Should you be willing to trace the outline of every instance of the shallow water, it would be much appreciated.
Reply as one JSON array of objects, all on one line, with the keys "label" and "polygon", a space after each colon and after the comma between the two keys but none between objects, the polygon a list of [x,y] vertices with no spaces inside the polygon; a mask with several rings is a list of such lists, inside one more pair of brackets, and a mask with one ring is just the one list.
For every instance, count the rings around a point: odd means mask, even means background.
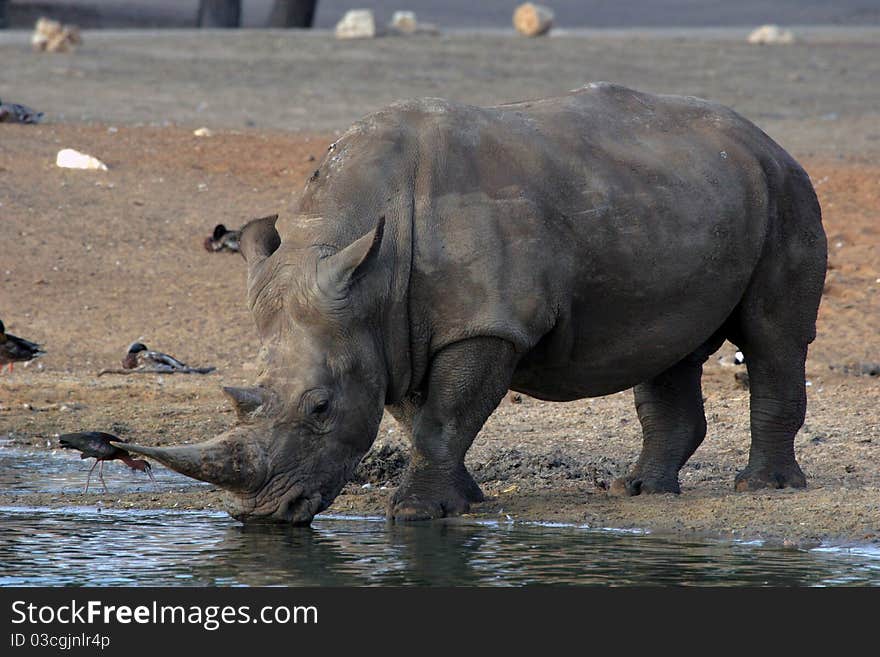
[{"label": "shallow water", "polygon": [[97,509],[0,507],[0,586],[49,585],[53,586],[192,585],[283,585],[287,586],[458,585],[504,586],[533,584],[652,585],[880,585],[880,555],[841,550],[794,551],[725,542],[675,541],[657,537],[571,527],[451,522],[395,526],[378,519],[318,518],[311,528],[243,526],[221,513]]},{"label": "shallow water", "polygon": [[[880,585],[880,551],[869,549],[786,550],[729,541],[677,540],[630,532],[615,532],[569,526],[453,521],[392,526],[380,519],[319,516],[310,528],[241,525],[223,513],[162,510],[120,510],[89,507],[0,507],[0,586],[263,585],[331,585],[335,586],[412,585],[467,585],[500,586],[533,584],[778,586],[799,585]],[[6,492],[80,492],[89,464],[69,454],[0,448],[0,489]],[[167,490],[200,484],[157,466],[155,483],[116,464],[108,464],[104,474],[111,492]]]}]

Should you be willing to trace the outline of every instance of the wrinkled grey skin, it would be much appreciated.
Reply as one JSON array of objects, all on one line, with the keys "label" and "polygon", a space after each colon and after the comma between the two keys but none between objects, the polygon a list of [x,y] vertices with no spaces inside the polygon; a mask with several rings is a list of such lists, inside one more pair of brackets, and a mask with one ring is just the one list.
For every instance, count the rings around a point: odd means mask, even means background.
[{"label": "wrinkled grey skin", "polygon": [[752,124],[725,107],[693,98],[651,95],[600,82],[559,97],[481,109],[433,98],[399,103],[363,119],[335,143],[307,185],[297,212],[290,219],[254,221],[243,230],[242,251],[248,263],[248,299],[263,345],[260,380],[252,390],[228,390],[239,410],[240,425],[206,445],[165,449],[133,448],[189,475],[214,482],[231,491],[232,512],[237,518],[306,523],[331,503],[373,441],[385,407],[411,436],[411,464],[389,506],[389,515],[401,521],[459,514],[483,496],[463,464],[466,449],[509,388],[553,402],[605,395],[633,387],[644,440],[642,453],[629,475],[614,483],[618,493],[679,492],[678,473],[706,433],[700,384],[703,362],[727,337],[745,353],[751,385],[751,450],[748,464],[736,479],[737,490],[806,485],[792,446],[805,415],[804,360],[811,341],[825,273],[826,247],[818,203],[806,173],[786,152]]}]

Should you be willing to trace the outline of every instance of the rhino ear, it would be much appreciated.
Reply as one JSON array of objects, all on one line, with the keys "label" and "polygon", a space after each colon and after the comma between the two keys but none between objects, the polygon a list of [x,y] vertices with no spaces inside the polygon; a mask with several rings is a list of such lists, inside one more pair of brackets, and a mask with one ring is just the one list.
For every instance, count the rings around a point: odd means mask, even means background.
[{"label": "rhino ear", "polygon": [[241,229],[240,242],[240,252],[248,263],[252,265],[274,253],[282,243],[275,226],[278,214],[251,220]]},{"label": "rhino ear", "polygon": [[363,275],[370,262],[376,259],[379,253],[383,239],[385,224],[385,217],[381,216],[375,229],[371,231],[340,251],[320,261],[319,272],[319,286],[326,291],[334,290],[344,294],[352,283]]},{"label": "rhino ear", "polygon": [[223,387],[223,391],[231,401],[234,408],[239,419],[243,420],[248,418],[264,404],[265,398],[263,389],[258,387],[243,388],[231,387]]}]

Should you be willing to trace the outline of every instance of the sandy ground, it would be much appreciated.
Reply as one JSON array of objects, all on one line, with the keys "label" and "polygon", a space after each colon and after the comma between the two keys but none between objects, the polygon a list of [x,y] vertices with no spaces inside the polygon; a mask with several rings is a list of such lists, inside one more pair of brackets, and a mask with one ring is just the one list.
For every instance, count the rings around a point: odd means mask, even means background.
[{"label": "sandy ground", "polygon": [[[98,428],[147,445],[202,441],[234,422],[219,386],[250,383],[258,344],[243,299],[245,263],[235,254],[208,254],[200,244],[217,221],[236,226],[251,217],[290,212],[305,181],[336,131],[383,99],[432,92],[467,99],[511,100],[516,84],[493,63],[485,70],[467,68],[458,58],[470,53],[489,63],[493,55],[465,40],[436,41],[430,58],[422,42],[399,40],[357,46],[375,62],[412,56],[417,62],[397,79],[383,66],[359,68],[351,51],[326,49],[322,41],[285,42],[300,55],[264,48],[261,35],[242,33],[226,37],[106,37],[73,57],[40,57],[23,50],[16,39],[0,40],[0,56],[5,60],[0,97],[32,104],[49,113],[49,123],[39,126],[0,125],[0,315],[10,332],[44,343],[50,353],[36,365],[0,376],[0,435],[19,445],[52,448],[56,433]],[[529,65],[519,41],[492,41],[519,61],[536,91],[575,87],[571,49],[595,54],[609,72],[643,61],[637,77],[657,73],[649,88],[682,93],[701,86],[701,94],[737,105],[801,159],[813,179],[822,204],[830,247],[830,272],[808,368],[809,418],[795,445],[810,484],[808,490],[733,494],[732,481],[748,455],[748,398],[718,357],[733,354],[728,344],[708,363],[704,383],[710,435],[682,472],[683,495],[621,499],[606,495],[608,484],[636,458],[641,440],[630,392],[564,404],[505,400],[477,439],[467,462],[489,498],[473,510],[476,515],[764,539],[801,546],[825,542],[880,542],[880,379],[855,375],[843,366],[880,361],[880,172],[875,162],[880,136],[876,48],[858,40],[773,51],[779,65],[761,67],[753,50],[731,45],[725,58],[711,41],[604,43],[613,52],[635,51],[621,64],[594,43],[546,41],[564,79],[556,85],[542,79],[542,62]],[[357,477],[330,511],[380,513],[406,461],[398,428],[388,419]],[[182,494],[94,495],[15,495],[0,490],[0,504],[94,504],[139,506],[220,507],[220,494],[195,490]],[[95,376],[98,369],[115,366],[135,338],[194,364],[218,366],[209,376]],[[56,151],[66,146],[88,151],[108,163],[109,172],[62,171],[53,165]],[[292,75],[282,67],[320,54],[327,65],[323,86],[316,71],[295,90],[277,83]],[[681,48],[716,69],[710,78],[656,63]],[[260,75],[238,76],[223,68],[250,52],[247,67]],[[215,130],[214,137],[194,138],[191,129],[203,124]],[[419,70],[419,57],[439,63]]]},{"label": "sandy ground", "polygon": [[481,105],[554,95],[602,79],[648,91],[698,96],[722,102],[747,116],[800,158],[816,155],[877,157],[880,153],[880,27],[860,29],[818,29],[789,47],[758,47],[746,45],[742,31],[718,38],[711,31],[695,30],[663,36],[651,32],[615,33],[596,32],[588,36],[533,39],[488,35],[339,41],[317,33],[242,30],[230,32],[170,31],[84,31],[84,43],[74,56],[32,54],[26,32],[0,33],[0,98],[44,110],[55,123],[99,122],[114,125],[176,125],[288,131],[329,132],[341,130],[365,114],[402,98],[425,96],[443,97]]}]

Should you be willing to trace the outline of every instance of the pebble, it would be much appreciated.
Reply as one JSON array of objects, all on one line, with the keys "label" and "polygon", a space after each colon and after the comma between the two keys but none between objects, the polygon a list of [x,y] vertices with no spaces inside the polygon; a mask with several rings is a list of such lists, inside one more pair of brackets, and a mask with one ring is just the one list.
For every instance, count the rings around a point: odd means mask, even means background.
[{"label": "pebble", "polygon": [[335,35],[337,39],[349,39],[372,38],[376,36],[376,29],[374,16],[372,10],[362,9],[348,11],[338,23],[335,28]]},{"label": "pebble", "polygon": [[758,27],[750,33],[747,39],[748,43],[756,45],[765,45],[774,44],[787,45],[796,41],[792,30],[782,29],[777,25],[768,24]]},{"label": "pebble", "polygon": [[68,168],[88,170],[95,170],[108,171],[107,165],[93,156],[69,148],[60,150],[56,156],[56,165],[61,168]]}]

